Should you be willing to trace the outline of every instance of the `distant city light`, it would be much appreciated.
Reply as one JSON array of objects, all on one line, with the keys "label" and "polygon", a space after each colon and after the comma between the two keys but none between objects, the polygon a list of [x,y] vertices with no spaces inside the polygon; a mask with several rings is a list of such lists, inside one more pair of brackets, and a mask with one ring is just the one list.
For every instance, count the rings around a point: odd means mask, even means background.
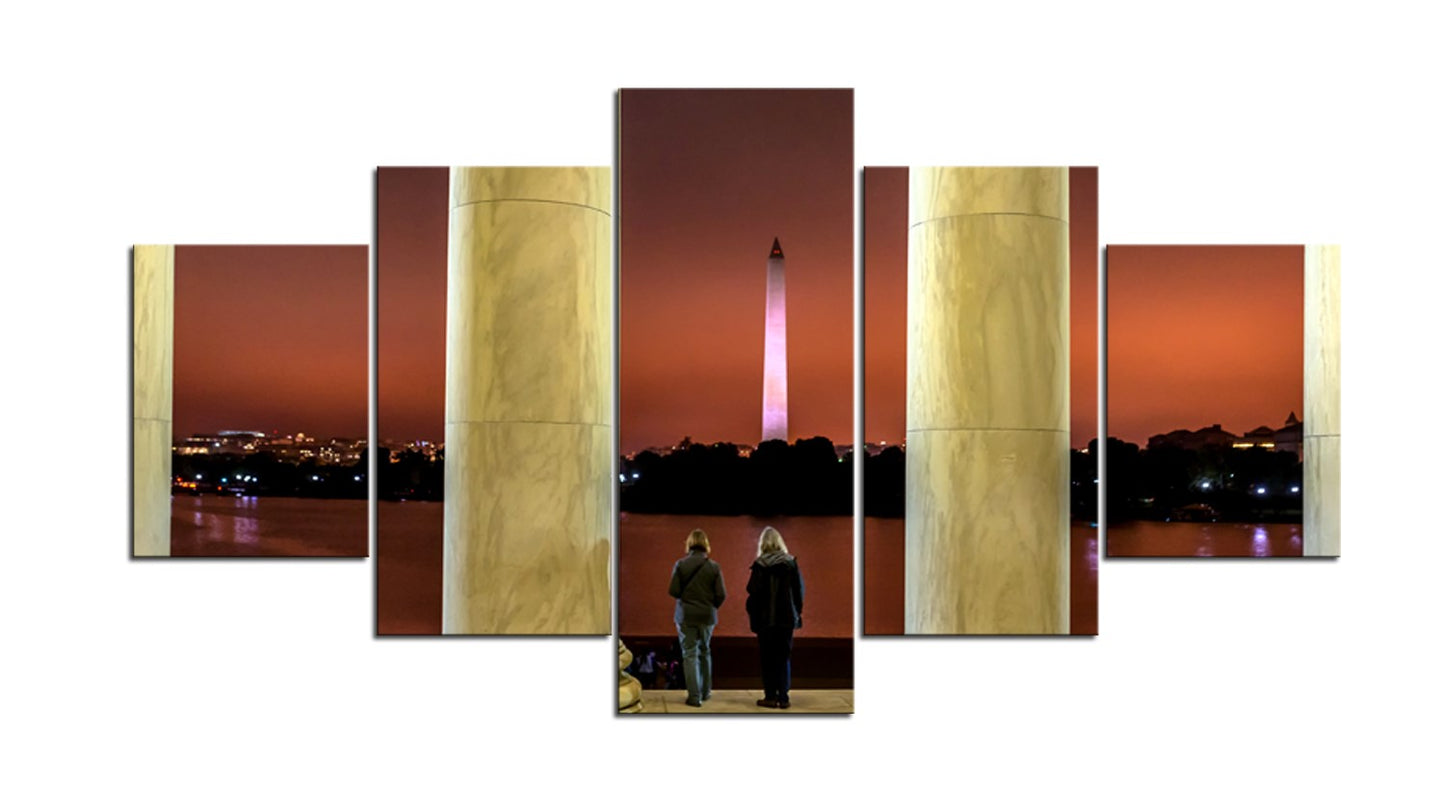
[{"label": "distant city light", "polygon": [[198,474],[195,476],[196,480],[200,480],[202,479],[202,475],[200,474]]},{"label": "distant city light", "polygon": [[633,480],[634,479],[639,479],[640,477],[640,473],[636,472],[635,471],[632,475]]},{"label": "distant city light", "polygon": [[1211,487],[1211,483],[1208,481],[1202,481],[1200,485],[1201,489],[1208,489]]},{"label": "distant city light", "polygon": [[354,481],[359,481],[361,480],[361,476],[357,475],[355,476],[354,477]]},{"label": "distant city light", "polygon": [[1290,487],[1290,491],[1293,493],[1297,493],[1300,491],[1300,487],[1297,485]]},{"label": "distant city light", "polygon": [[623,474],[619,474],[619,481],[621,482],[626,480],[626,476]]},{"label": "distant city light", "polygon": [[310,477],[312,481],[319,481],[319,476],[315,475],[314,475]]},{"label": "distant city light", "polygon": [[1258,486],[1255,491],[1258,495],[1262,495],[1266,494],[1266,487],[1262,486]]}]

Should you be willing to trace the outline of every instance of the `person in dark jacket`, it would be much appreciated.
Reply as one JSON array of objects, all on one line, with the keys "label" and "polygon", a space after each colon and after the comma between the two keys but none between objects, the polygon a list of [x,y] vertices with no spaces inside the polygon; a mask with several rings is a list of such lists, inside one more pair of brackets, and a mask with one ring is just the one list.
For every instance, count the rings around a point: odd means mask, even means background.
[{"label": "person in dark jacket", "polygon": [[751,629],[758,637],[765,697],[757,701],[758,706],[785,709],[789,707],[790,661],[794,630],[802,627],[803,583],[796,559],[789,554],[780,533],[772,527],[765,527],[759,539],[757,558],[752,565],[748,588],[747,610]]},{"label": "person in dark jacket", "polygon": [[706,534],[701,529],[694,529],[685,541],[689,554],[675,563],[668,593],[677,600],[674,618],[678,630],[687,694],[686,704],[697,707],[710,698],[712,681],[710,639],[717,620],[717,608],[722,605],[726,597],[720,566],[709,558],[710,545]]}]

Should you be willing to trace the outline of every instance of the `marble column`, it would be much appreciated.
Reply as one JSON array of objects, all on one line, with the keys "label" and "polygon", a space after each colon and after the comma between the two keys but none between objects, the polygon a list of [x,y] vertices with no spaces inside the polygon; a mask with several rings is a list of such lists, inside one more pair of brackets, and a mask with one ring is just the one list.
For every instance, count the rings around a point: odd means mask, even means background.
[{"label": "marble column", "polygon": [[1068,365],[1069,260],[1068,173],[1066,168],[914,168],[910,170],[908,286],[905,633],[913,634],[1068,634],[1069,478]]},{"label": "marble column", "polygon": [[609,168],[455,168],[451,170],[448,252],[443,589],[443,632],[450,634],[606,634],[610,629],[609,578],[613,480],[612,361],[613,334],[611,181]]},{"label": "marble column", "polygon": [[170,556],[170,533],[174,279],[174,245],[136,245],[133,250],[133,553],[137,556]]},{"label": "marble column", "polygon": [[1303,493],[1303,556],[1340,556],[1340,258],[1340,247],[1311,245],[1304,249],[1305,332],[1304,348]]}]

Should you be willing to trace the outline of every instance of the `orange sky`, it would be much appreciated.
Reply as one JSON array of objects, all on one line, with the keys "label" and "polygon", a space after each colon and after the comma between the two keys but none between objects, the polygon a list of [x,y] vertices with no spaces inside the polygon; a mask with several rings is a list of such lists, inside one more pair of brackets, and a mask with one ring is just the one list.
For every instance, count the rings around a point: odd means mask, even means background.
[{"label": "orange sky", "polygon": [[423,440],[442,442],[444,434],[447,247],[449,170],[445,167],[398,168],[386,167],[377,169],[377,205],[378,327],[378,439],[402,441]]},{"label": "orange sky", "polygon": [[366,246],[177,246],[175,256],[173,406],[173,431],[177,438],[229,429],[365,438],[367,433],[367,284],[368,250]]},{"label": "orange sky", "polygon": [[[906,424],[907,240],[908,171],[906,167],[866,167],[864,179],[865,441],[894,443],[902,441]],[[1097,209],[1098,167],[1070,167],[1070,361],[1071,445],[1082,448],[1096,435],[1097,387],[1097,273],[1098,254]]]},{"label": "orange sky", "polygon": [[790,439],[824,435],[838,444],[852,439],[853,120],[852,90],[623,90],[620,94],[620,440],[622,452],[673,444],[686,435],[699,442],[728,441],[753,444],[760,439],[766,262],[775,236],[786,256]]},{"label": "orange sky", "polygon": [[1303,246],[1109,246],[1107,265],[1109,434],[1143,446],[1151,435],[1181,428],[1196,429],[1216,423],[1237,435],[1261,425],[1279,428],[1291,411],[1302,417],[1303,353]]}]

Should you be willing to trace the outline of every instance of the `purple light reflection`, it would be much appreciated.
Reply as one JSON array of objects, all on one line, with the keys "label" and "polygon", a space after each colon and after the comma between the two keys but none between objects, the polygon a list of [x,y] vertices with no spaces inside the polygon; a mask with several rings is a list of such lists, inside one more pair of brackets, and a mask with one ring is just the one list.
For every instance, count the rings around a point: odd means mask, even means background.
[{"label": "purple light reflection", "polygon": [[1264,526],[1256,525],[1253,533],[1252,554],[1256,557],[1264,557],[1271,556],[1271,551],[1268,533]]}]

